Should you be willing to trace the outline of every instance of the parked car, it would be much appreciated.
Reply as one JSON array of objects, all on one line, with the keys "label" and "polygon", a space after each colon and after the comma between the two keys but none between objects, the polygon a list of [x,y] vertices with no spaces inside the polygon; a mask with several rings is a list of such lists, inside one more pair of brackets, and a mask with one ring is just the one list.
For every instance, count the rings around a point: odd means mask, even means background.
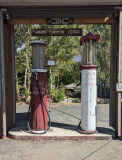
[{"label": "parked car", "polygon": [[76,83],[73,83],[65,86],[66,95],[69,97],[71,97],[75,98],[76,97],[80,98],[81,96],[81,86],[80,82]]}]

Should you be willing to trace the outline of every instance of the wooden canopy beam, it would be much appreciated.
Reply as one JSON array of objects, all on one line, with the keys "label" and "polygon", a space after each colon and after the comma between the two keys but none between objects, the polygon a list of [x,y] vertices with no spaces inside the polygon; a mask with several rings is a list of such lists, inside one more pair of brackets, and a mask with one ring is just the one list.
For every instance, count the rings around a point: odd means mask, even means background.
[{"label": "wooden canopy beam", "polygon": [[46,24],[46,19],[41,18],[39,19],[14,19],[8,20],[8,23],[11,24]]},{"label": "wooden canopy beam", "polygon": [[[107,22],[105,18],[74,18],[73,24],[106,24]],[[8,20],[8,23],[11,24],[47,24],[47,20],[43,18],[38,18],[40,19],[12,19]]]},{"label": "wooden canopy beam", "polygon": [[74,19],[74,24],[105,24],[106,23],[105,18],[78,18]]}]

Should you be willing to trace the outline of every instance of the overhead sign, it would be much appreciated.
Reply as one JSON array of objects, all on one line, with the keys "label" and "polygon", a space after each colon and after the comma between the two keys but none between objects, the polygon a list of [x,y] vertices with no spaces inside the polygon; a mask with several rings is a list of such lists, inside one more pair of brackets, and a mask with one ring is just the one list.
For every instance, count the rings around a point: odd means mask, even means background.
[{"label": "overhead sign", "polygon": [[73,18],[67,17],[50,17],[52,18],[47,18],[47,24],[52,25],[66,25],[73,24]]},{"label": "overhead sign", "polygon": [[67,29],[61,28],[63,29],[37,29],[32,31],[32,36],[82,36],[82,29],[73,29],[75,28],[71,29]]}]

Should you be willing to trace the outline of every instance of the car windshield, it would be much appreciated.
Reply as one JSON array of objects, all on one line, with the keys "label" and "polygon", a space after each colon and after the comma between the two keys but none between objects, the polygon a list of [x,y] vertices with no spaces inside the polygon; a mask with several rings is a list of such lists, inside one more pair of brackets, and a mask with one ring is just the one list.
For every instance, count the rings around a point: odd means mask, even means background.
[{"label": "car windshield", "polygon": [[78,86],[80,85],[80,82],[79,82],[75,85]]}]

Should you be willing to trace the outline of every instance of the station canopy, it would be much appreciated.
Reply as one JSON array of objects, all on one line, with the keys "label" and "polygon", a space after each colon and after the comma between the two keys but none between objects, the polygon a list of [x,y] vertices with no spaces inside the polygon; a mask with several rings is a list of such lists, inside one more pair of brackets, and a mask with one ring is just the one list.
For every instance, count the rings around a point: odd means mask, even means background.
[{"label": "station canopy", "polygon": [[6,15],[8,15],[9,19],[9,23],[14,24],[41,24],[48,24],[47,19],[58,17],[58,18],[62,17],[74,19],[72,24],[90,24],[92,23],[97,24],[101,24],[105,23],[104,20],[107,17],[112,17],[112,16],[114,12],[117,7],[121,7],[122,4],[122,0],[0,0],[0,8],[4,9],[7,11]]},{"label": "station canopy", "polygon": [[122,5],[122,0],[0,0],[0,6],[33,6],[31,5],[36,6],[71,6],[88,5],[86,6],[91,5]]}]

